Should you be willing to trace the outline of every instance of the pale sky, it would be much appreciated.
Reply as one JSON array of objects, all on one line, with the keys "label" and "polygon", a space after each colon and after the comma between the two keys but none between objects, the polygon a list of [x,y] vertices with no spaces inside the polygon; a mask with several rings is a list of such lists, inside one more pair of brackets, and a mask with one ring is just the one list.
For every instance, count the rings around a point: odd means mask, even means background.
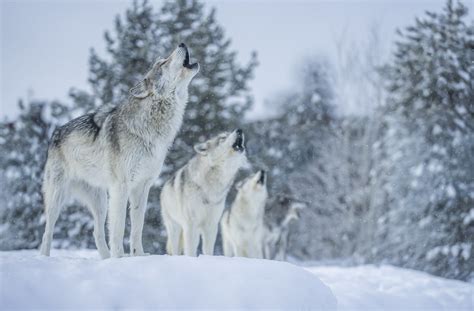
[{"label": "pale sky", "polygon": [[[263,103],[279,92],[290,89],[295,83],[295,68],[306,57],[314,55],[325,55],[333,60],[336,40],[345,32],[344,38],[356,42],[366,40],[370,25],[377,24],[386,51],[390,51],[395,29],[412,23],[415,16],[421,16],[425,10],[439,11],[445,3],[441,0],[423,1],[392,1],[388,0],[358,1],[236,1],[207,1],[208,5],[216,7],[218,20],[232,40],[232,48],[238,51],[240,61],[247,61],[252,50],[257,51],[260,64],[251,83],[256,103],[250,118],[265,116],[271,107]],[[15,115],[18,98],[56,99],[70,101],[67,95],[71,86],[87,89],[89,48],[94,47],[101,54],[104,48],[103,31],[112,28],[115,15],[123,13],[131,1],[51,0],[1,0],[0,117]],[[157,9],[162,1],[150,1]],[[471,10],[473,3],[465,2]],[[358,108],[347,106],[348,110]]]}]

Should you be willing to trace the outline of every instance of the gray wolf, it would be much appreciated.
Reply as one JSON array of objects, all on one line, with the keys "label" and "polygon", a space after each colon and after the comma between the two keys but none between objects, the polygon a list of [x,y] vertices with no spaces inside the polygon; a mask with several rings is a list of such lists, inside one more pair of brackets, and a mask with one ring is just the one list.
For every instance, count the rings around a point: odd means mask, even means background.
[{"label": "gray wolf", "polygon": [[267,212],[264,220],[265,222],[264,247],[264,255],[266,259],[271,259],[283,261],[286,260],[291,224],[300,219],[299,213],[301,209],[306,207],[308,203],[283,195],[278,195],[272,200],[270,208],[272,212]]},{"label": "gray wolf", "polygon": [[[132,255],[143,255],[142,232],[149,190],[153,182],[159,175],[167,152],[181,125],[188,98],[188,85],[199,70],[199,64],[190,64],[188,48],[181,43],[167,59],[158,59],[141,82],[131,89],[128,102],[112,108],[103,108],[75,119],[55,130],[50,143],[44,175],[43,189],[46,219],[46,226],[40,251],[44,255],[49,255],[53,236],[53,230],[62,206],[70,199],[74,198],[87,206],[94,216],[94,236],[96,245],[102,258],[124,256],[123,240],[128,202],[130,206],[131,228],[130,251]],[[107,211],[108,220],[110,254],[106,243],[104,229]]]},{"label": "gray wolf", "polygon": [[252,176],[243,181],[239,182],[236,187],[238,191],[230,210],[225,212],[221,221],[221,229],[223,244],[224,256],[232,256],[258,258],[263,258],[264,226],[264,220],[265,206],[267,198],[266,179],[265,171],[261,170]]},{"label": "gray wolf", "polygon": [[238,129],[230,133],[222,133],[207,141],[194,146],[196,154],[187,164],[176,172],[165,184],[161,193],[161,210],[164,223],[168,234],[167,247],[168,254],[179,255],[183,251],[186,256],[196,256],[200,238],[202,236],[202,252],[207,255],[213,255],[218,228],[218,224],[225,206],[226,197],[230,188],[239,169],[247,165],[247,161],[244,143],[244,135],[242,130]]}]

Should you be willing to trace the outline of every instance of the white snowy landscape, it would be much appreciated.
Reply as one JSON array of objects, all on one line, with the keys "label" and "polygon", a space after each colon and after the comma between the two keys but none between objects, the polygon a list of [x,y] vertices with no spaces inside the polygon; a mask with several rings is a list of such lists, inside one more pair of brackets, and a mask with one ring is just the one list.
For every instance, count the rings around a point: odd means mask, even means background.
[{"label": "white snowy landscape", "polygon": [[0,0],[0,310],[135,310],[194,309],[367,310],[474,311],[474,2],[466,0],[338,0],[257,0],[127,0],[75,1]]},{"label": "white snowy landscape", "polygon": [[95,250],[72,251],[54,250],[50,258],[40,256],[36,250],[0,252],[1,268],[0,310],[25,309],[247,309],[330,310],[473,310],[474,285],[458,281],[443,279],[420,272],[388,266],[367,265],[355,267],[317,266],[300,266],[283,262],[243,258],[230,258],[219,256],[205,256],[193,257],[160,255],[100,260]]}]

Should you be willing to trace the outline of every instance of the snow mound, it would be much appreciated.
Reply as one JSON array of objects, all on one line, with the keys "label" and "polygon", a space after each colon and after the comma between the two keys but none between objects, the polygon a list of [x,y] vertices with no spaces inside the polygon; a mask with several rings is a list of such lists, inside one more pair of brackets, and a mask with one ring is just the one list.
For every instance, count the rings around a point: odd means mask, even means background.
[{"label": "snow mound", "polygon": [[422,272],[383,265],[379,267],[372,265],[365,265],[356,267],[333,267],[323,266],[305,268],[320,278],[323,282],[329,286],[336,297],[338,302],[338,310],[433,310],[474,310],[474,285],[468,283],[436,277]]},{"label": "snow mound", "polygon": [[0,296],[0,310],[21,309],[126,309],[168,309],[172,308],[199,309],[268,309],[331,310],[336,309],[336,300],[330,289],[326,286],[314,275],[297,266],[287,263],[265,260],[211,256],[201,256],[197,258],[181,256],[152,256],[102,260],[98,259],[95,251],[52,251],[52,257],[42,257],[35,251],[18,251],[14,252],[0,252],[1,281]]}]

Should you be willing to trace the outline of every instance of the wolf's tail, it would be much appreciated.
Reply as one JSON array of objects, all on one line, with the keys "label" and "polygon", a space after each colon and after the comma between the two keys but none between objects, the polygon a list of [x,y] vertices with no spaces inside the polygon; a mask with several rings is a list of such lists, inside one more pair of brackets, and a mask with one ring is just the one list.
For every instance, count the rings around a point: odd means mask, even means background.
[{"label": "wolf's tail", "polygon": [[49,256],[53,237],[54,227],[58,219],[62,206],[66,200],[68,188],[64,171],[59,161],[61,161],[57,155],[48,151],[48,158],[45,165],[42,189],[44,206],[46,219],[45,230],[42,238],[42,242],[40,248],[40,252],[42,255]]}]

